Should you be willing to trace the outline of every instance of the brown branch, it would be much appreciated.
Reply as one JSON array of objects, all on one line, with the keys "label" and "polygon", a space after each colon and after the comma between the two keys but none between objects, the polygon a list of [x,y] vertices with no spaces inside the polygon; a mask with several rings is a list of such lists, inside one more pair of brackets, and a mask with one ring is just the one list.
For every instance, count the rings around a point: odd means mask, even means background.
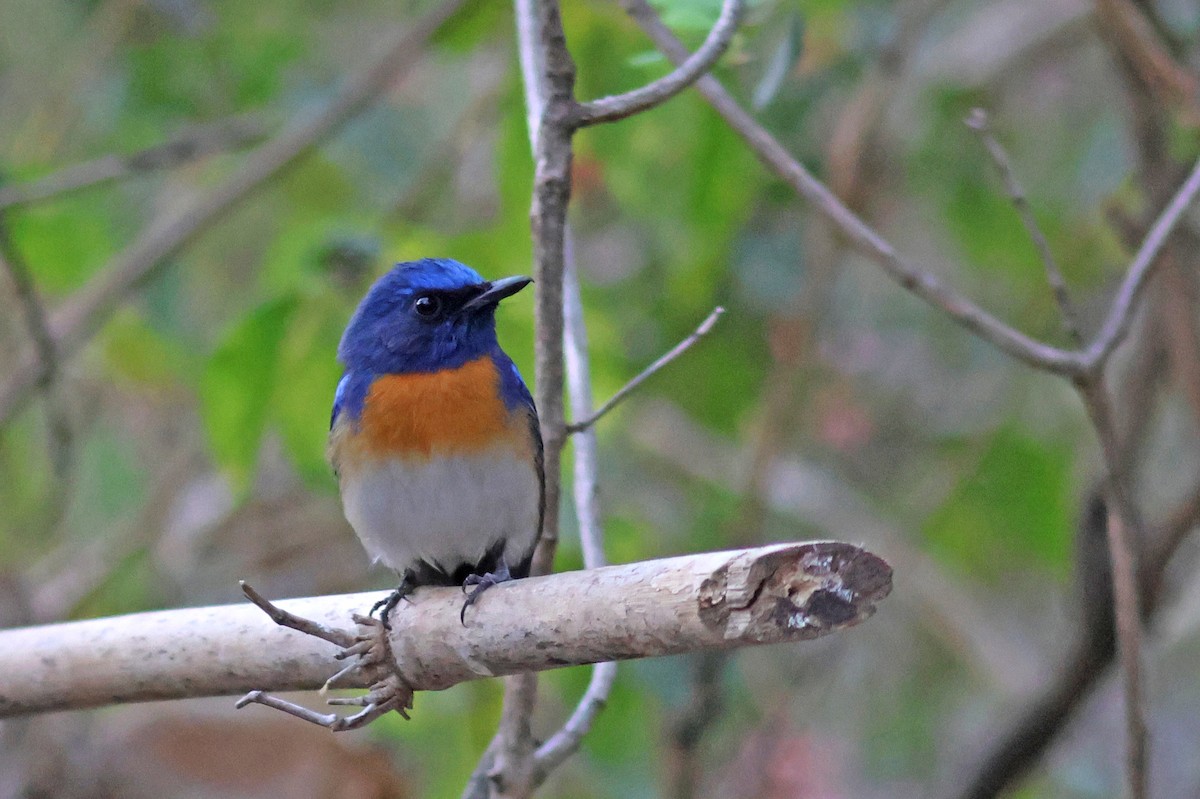
[{"label": "brown branch", "polygon": [[[531,216],[535,287],[535,396],[544,447],[543,519],[541,537],[534,554],[532,574],[549,574],[558,543],[562,445],[566,438],[563,399],[563,276],[565,265],[566,212],[569,201],[572,154],[575,66],[567,46],[556,0],[516,0],[516,15],[520,56],[535,169]],[[506,683],[503,710],[498,732],[465,789],[464,797],[530,796],[538,781],[533,761],[536,747],[530,726],[538,688],[535,674],[517,674]]]},{"label": "brown branch", "polygon": [[642,385],[649,378],[676,359],[709,333],[724,312],[724,307],[717,306],[691,334],[633,378],[620,389],[599,409],[585,416],[582,420],[567,425],[566,431],[569,435],[586,431]]},{"label": "brown branch", "polygon": [[1083,342],[1077,314],[1070,299],[1066,283],[1045,235],[1036,221],[1024,190],[1016,177],[1007,153],[991,131],[987,114],[982,108],[975,108],[964,123],[975,132],[993,160],[1008,195],[1039,255],[1050,287],[1061,312],[1063,329],[1076,347],[1083,347]]},{"label": "brown branch", "polygon": [[1103,29],[1161,105],[1180,110],[1183,124],[1191,126],[1200,125],[1200,82],[1192,72],[1177,62],[1137,5],[1129,0],[1096,0],[1096,10]]},{"label": "brown branch", "polygon": [[196,126],[178,134],[164,143],[127,155],[112,154],[66,167],[30,182],[0,187],[0,209],[42,201],[138,174],[177,167],[216,153],[241,149],[264,138],[267,128],[259,115],[241,115],[227,119]]},{"label": "brown branch", "polygon": [[1113,586],[1113,603],[1116,626],[1116,640],[1124,682],[1124,698],[1126,714],[1127,776],[1128,793],[1131,799],[1145,799],[1147,788],[1147,751],[1144,692],[1142,674],[1142,616],[1135,542],[1143,541],[1141,518],[1130,487],[1107,391],[1100,382],[1081,381],[1076,385],[1100,442],[1107,472],[1107,535]]},{"label": "brown branch", "polygon": [[[874,262],[894,281],[998,349],[1037,369],[1063,375],[1076,375],[1083,369],[1079,354],[1051,346],[1025,335],[992,316],[964,296],[944,285],[930,272],[917,267],[898,254],[891,244],[848,208],[746,112],[715,78],[704,76],[694,86],[755,153],[766,166],[830,221],[858,252]],[[677,65],[687,58],[687,50],[644,0],[626,0],[629,12],[660,49]]]},{"label": "brown branch", "polygon": [[[300,158],[372,102],[418,60],[429,38],[470,0],[445,0],[388,42],[384,55],[353,76],[318,110],[299,113],[278,135],[255,150],[227,181],[154,219],[123,252],[114,257],[98,276],[51,316],[50,325],[60,359],[74,355],[133,292],[164,267],[169,259],[246,196]],[[20,360],[0,390],[0,424],[4,423],[29,399],[44,371],[36,356],[31,353]]]},{"label": "brown branch", "polygon": [[640,88],[621,94],[578,104],[574,116],[576,127],[585,127],[601,123],[620,120],[662,104],[692,84],[711,69],[728,48],[741,20],[744,9],[744,0],[724,0],[719,17],[700,48],[681,62],[673,72]]}]

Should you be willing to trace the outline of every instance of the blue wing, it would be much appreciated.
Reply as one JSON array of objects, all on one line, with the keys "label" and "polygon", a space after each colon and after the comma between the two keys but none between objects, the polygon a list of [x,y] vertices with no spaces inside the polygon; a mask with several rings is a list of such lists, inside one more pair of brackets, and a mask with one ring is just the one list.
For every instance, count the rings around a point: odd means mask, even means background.
[{"label": "blue wing", "polygon": [[347,391],[351,376],[347,373],[342,377],[337,386],[335,393],[330,422],[330,429],[332,429],[345,404]]},{"label": "blue wing", "polygon": [[[520,409],[527,413],[530,435],[534,445],[535,465],[540,487],[538,533],[534,544],[540,538],[545,512],[545,499],[544,446],[540,431],[540,424],[535,403],[515,364],[502,350],[498,349],[492,354],[500,376],[502,397],[509,409]],[[532,548],[529,555],[519,567],[521,573],[517,576],[526,576],[533,553]]]}]

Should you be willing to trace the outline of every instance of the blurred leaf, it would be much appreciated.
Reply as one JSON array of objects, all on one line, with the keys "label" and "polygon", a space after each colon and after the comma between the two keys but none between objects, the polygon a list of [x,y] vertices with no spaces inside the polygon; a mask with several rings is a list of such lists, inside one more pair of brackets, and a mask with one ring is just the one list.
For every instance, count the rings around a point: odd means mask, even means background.
[{"label": "blurred leaf", "polygon": [[325,456],[330,411],[341,368],[336,359],[337,347],[346,318],[340,305],[327,294],[306,300],[298,306],[279,352],[279,378],[272,405],[285,448],[301,475],[311,483],[333,488],[332,475]]},{"label": "blurred leaf", "polygon": [[121,313],[106,325],[102,335],[105,358],[116,376],[148,388],[169,389],[178,381],[189,383],[195,378],[193,359],[176,342],[169,340],[133,313]]},{"label": "blurred leaf", "polygon": [[29,265],[41,291],[61,293],[78,287],[102,264],[116,247],[111,225],[111,204],[101,197],[77,195],[57,199],[53,202],[30,206],[8,215],[13,240]]},{"label": "blurred leaf", "polygon": [[256,309],[230,331],[209,360],[201,381],[201,411],[208,438],[216,462],[230,474],[236,485],[245,487],[255,464],[263,431],[271,409],[279,366],[279,354],[288,323],[297,307],[297,300],[291,296],[271,301]]},{"label": "blurred leaf", "polygon": [[721,0],[652,0],[651,4],[659,11],[665,24],[682,32],[693,31],[707,31],[715,24],[722,6]]},{"label": "blurred leaf", "polygon": [[804,19],[799,13],[791,13],[788,18],[783,35],[767,63],[766,67],[752,95],[752,105],[755,110],[760,111],[768,105],[775,97],[792,67],[800,57],[803,51]]}]

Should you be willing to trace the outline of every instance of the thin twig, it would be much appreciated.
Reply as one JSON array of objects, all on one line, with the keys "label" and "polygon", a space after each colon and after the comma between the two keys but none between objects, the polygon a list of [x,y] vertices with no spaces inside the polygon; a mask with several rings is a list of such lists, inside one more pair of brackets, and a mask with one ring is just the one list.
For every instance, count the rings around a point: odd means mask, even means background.
[{"label": "thin twig", "polygon": [[582,421],[574,422],[567,426],[567,433],[574,434],[586,431],[642,385],[648,379],[688,350],[711,330],[726,309],[718,305],[691,334],[633,378],[619,390],[598,410],[584,417]]},{"label": "thin twig", "polygon": [[[695,87],[766,165],[832,223],[857,251],[876,263],[890,278],[982,339],[1024,363],[1040,370],[1063,375],[1075,375],[1084,371],[1080,354],[1048,345],[1024,334],[992,316],[963,295],[944,285],[930,272],[922,269],[900,256],[890,243],[853,212],[803,166],[769,133],[748,114],[714,77],[705,76],[696,81]],[[686,49],[644,0],[625,0],[629,13],[673,63],[681,63],[689,55]]]},{"label": "thin twig", "polygon": [[27,263],[11,238],[4,212],[0,209],[0,265],[7,273],[13,285],[16,297],[23,309],[28,332],[36,353],[40,374],[36,385],[46,396],[45,410],[49,442],[50,462],[59,480],[67,478],[73,458],[73,436],[69,419],[55,396],[54,385],[60,370],[58,352],[48,324],[46,312],[39,296]]},{"label": "thin twig", "polygon": [[1061,313],[1063,329],[1076,347],[1083,348],[1083,341],[1077,314],[1069,295],[1066,283],[1044,233],[1036,221],[1024,189],[1017,179],[1007,153],[992,132],[987,113],[981,108],[975,108],[964,122],[978,136],[994,163],[1007,193],[1041,259],[1048,282]]},{"label": "thin twig", "polygon": [[350,647],[355,641],[354,636],[346,631],[332,628],[310,619],[301,617],[284,610],[268,600],[243,579],[239,584],[245,596],[271,618],[275,623],[321,639],[343,648]]},{"label": "thin twig", "polygon": [[661,104],[692,84],[702,75],[708,72],[727,49],[740,22],[744,8],[744,0],[724,0],[719,17],[700,48],[679,64],[675,70],[663,77],[637,89],[618,95],[578,104],[575,114],[575,124],[580,127],[619,120]]},{"label": "thin twig", "polygon": [[[152,220],[123,252],[114,257],[93,280],[52,315],[50,323],[60,360],[76,353],[134,291],[169,263],[169,259],[236,204],[337,130],[389,87],[420,58],[427,40],[471,0],[446,0],[408,26],[386,46],[384,55],[347,79],[343,86],[321,108],[298,113],[276,137],[257,148],[226,181]],[[19,361],[0,390],[0,425],[9,419],[30,397],[44,371],[35,354],[28,354]]]},{"label": "thin twig", "polygon": [[164,143],[127,155],[112,154],[66,167],[30,182],[0,187],[0,209],[42,201],[137,174],[180,166],[216,153],[235,150],[251,145],[265,136],[267,129],[262,118],[256,114],[238,116],[212,123],[196,126],[180,133]]},{"label": "thin twig", "polygon": [[1082,365],[1087,372],[1094,372],[1102,366],[1127,335],[1137,303],[1151,275],[1159,253],[1184,213],[1200,193],[1200,160],[1199,158],[1187,178],[1151,227],[1129,268],[1098,335],[1086,351]]}]

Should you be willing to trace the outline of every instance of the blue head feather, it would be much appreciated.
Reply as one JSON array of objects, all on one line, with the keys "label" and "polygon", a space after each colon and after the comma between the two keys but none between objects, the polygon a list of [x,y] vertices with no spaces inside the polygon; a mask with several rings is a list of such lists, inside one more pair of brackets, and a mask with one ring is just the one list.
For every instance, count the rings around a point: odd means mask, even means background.
[{"label": "blue head feather", "polygon": [[[456,298],[469,298],[490,286],[477,271],[451,259],[424,259],[417,261],[399,263],[372,286],[356,310],[343,335],[337,355],[346,368],[335,397],[333,420],[344,409],[357,419],[371,383],[377,375],[431,372],[456,368],[488,354],[495,359],[500,372],[502,391],[510,405],[528,402],[528,392],[512,364],[497,343],[493,302],[458,311],[455,306]],[[421,316],[414,307],[419,298],[435,296],[446,311],[430,317]]]}]

